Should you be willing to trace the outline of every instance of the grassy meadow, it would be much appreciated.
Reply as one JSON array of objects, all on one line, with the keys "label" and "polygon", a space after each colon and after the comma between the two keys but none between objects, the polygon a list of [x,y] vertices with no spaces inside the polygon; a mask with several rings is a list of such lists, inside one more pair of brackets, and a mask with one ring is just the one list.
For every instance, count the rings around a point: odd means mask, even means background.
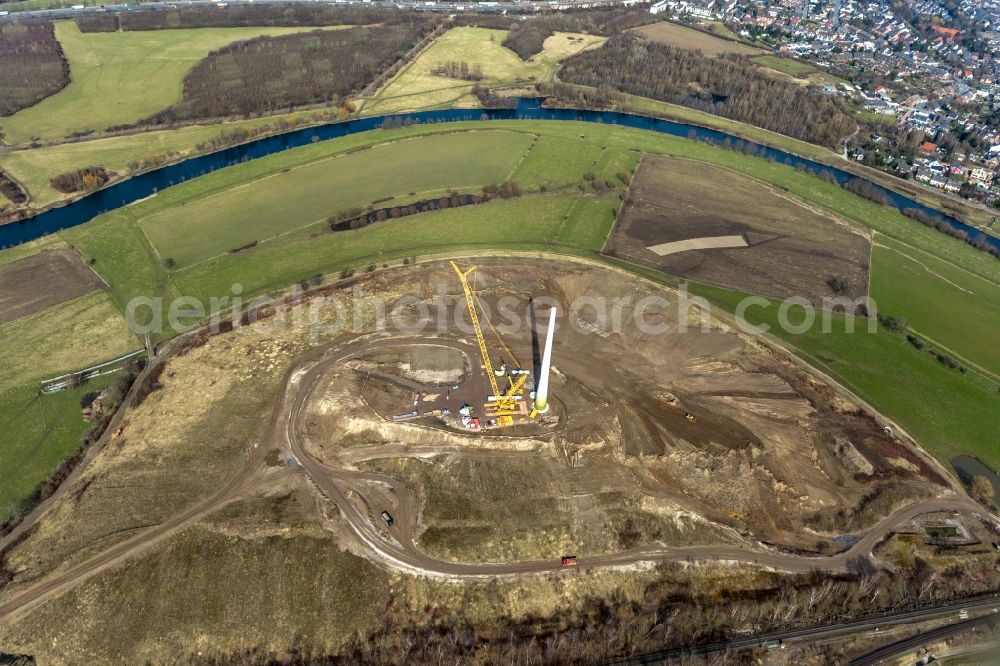
[{"label": "grassy meadow", "polygon": [[752,58],[753,62],[761,66],[795,77],[805,76],[816,71],[815,67],[808,63],[793,59],[769,55],[763,55]]},{"label": "grassy meadow", "polygon": [[911,329],[934,346],[1000,381],[1000,348],[993,342],[1000,328],[1000,285],[954,265],[912,248],[900,242],[877,236],[873,250],[871,293],[881,312],[906,319]]},{"label": "grassy meadow", "polygon": [[407,139],[337,156],[285,171],[248,185],[243,185],[143,218],[140,224],[161,257],[172,259],[178,267],[184,268],[252,242],[265,240],[310,224],[321,223],[334,212],[369,204],[382,207],[395,205],[399,196],[410,200],[439,197],[451,190],[479,189],[484,185],[505,181],[531,145],[531,135],[493,130]]},{"label": "grassy meadow", "polygon": [[181,100],[183,79],[187,72],[211,51],[232,42],[262,35],[279,35],[300,32],[310,28],[235,28],[185,29],[104,33],[81,33],[73,21],[60,21],[55,24],[57,37],[70,64],[71,82],[62,90],[30,108],[0,119],[8,143],[16,145],[36,139],[57,139],[75,132],[106,129],[113,126],[136,122]]},{"label": "grassy meadow", "polygon": [[49,186],[52,176],[98,165],[121,175],[128,174],[130,162],[141,163],[152,155],[184,157],[196,154],[198,144],[216,139],[224,132],[231,132],[238,129],[250,129],[282,120],[310,119],[310,113],[275,116],[243,121],[188,126],[172,130],[166,130],[107,137],[78,142],[60,143],[27,150],[19,150],[0,153],[0,169],[12,176],[28,191],[32,206],[40,208],[73,197]]},{"label": "grassy meadow", "polygon": [[439,76],[431,72],[440,65],[449,62],[466,62],[471,66],[480,66],[485,77],[481,83],[489,85],[511,85],[549,80],[561,61],[585,49],[600,45],[605,38],[591,35],[564,33],[557,33],[546,39],[543,51],[526,61],[501,44],[509,31],[470,27],[458,27],[450,30],[437,40],[363,105],[363,112],[368,115],[395,113],[447,107],[479,108],[478,100],[471,94],[473,82]]},{"label": "grassy meadow", "polygon": [[0,395],[0,412],[3,416],[4,432],[0,437],[3,463],[0,467],[0,522],[16,512],[22,502],[70,455],[77,449],[81,437],[90,426],[81,417],[81,400],[87,393],[99,390],[115,379],[116,375],[107,375],[88,382],[86,386],[48,396],[39,396],[36,385],[24,385]]},{"label": "grassy meadow", "polygon": [[705,54],[711,56],[731,53],[755,56],[766,53],[765,50],[736,41],[720,37],[698,30],[667,21],[662,21],[632,29],[632,32],[650,40],[684,49],[700,50]]}]

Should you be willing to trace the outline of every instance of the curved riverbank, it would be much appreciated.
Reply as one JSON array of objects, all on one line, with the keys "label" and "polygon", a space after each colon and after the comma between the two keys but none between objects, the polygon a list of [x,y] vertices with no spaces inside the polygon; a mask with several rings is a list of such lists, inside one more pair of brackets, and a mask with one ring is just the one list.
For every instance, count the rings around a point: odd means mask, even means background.
[{"label": "curved riverbank", "polygon": [[271,135],[212,153],[197,156],[132,177],[92,193],[65,205],[47,210],[27,219],[0,226],[0,248],[18,245],[64,229],[82,224],[105,212],[131,204],[179,183],[234,164],[274,154],[293,148],[402,123],[425,124],[478,120],[535,120],[587,122],[618,125],[718,144],[737,141],[759,156],[831,177],[839,183],[860,179],[868,184],[898,210],[913,209],[965,233],[974,240],[981,239],[1000,251],[1000,240],[904,195],[839,168],[703,126],[623,112],[544,107],[539,99],[519,98],[515,109],[445,109],[399,115],[367,117],[296,129],[281,134]]}]

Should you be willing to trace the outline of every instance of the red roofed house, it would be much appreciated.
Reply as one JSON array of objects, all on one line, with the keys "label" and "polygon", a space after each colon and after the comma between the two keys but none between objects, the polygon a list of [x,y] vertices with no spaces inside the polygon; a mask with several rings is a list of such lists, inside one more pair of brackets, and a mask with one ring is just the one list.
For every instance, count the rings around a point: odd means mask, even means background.
[{"label": "red roofed house", "polygon": [[956,38],[960,31],[955,28],[950,28],[939,26],[934,26],[933,31],[938,34],[948,38],[948,39],[953,41]]}]

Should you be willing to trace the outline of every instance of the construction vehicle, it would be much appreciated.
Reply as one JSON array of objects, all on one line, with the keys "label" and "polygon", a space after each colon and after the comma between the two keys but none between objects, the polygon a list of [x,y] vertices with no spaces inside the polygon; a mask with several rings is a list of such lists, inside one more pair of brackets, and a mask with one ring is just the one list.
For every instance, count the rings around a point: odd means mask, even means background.
[{"label": "construction vehicle", "polygon": [[[527,380],[528,373],[508,374],[505,364],[501,361],[500,369],[494,369],[481,327],[475,302],[475,295],[468,281],[468,276],[478,267],[474,266],[463,272],[453,260],[451,264],[459,278],[466,298],[467,306],[485,368],[485,373],[490,383],[492,393],[486,403],[487,415],[492,418],[497,418],[497,425],[510,425],[517,410],[517,404],[521,397],[518,395]],[[508,376],[509,388],[502,394],[497,381],[497,376]]]},{"label": "construction vehicle", "polygon": [[393,527],[394,520],[390,514],[386,511],[382,511],[380,515],[382,519],[388,527]]}]

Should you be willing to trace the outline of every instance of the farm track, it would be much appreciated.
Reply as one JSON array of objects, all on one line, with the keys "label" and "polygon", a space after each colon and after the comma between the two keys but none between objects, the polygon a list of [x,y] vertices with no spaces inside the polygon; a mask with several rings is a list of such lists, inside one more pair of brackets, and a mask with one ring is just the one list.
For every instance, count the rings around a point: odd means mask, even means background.
[{"label": "farm track", "polygon": [[[407,488],[393,477],[351,470],[345,460],[359,461],[365,454],[347,452],[339,464],[327,464],[312,456],[299,436],[304,411],[328,372],[354,357],[388,346],[431,342],[468,353],[468,342],[376,334],[332,343],[305,354],[285,372],[261,443],[249,450],[245,464],[212,497],[193,506],[165,522],[138,533],[89,558],[51,576],[26,585],[0,604],[0,621],[12,622],[81,582],[151,548],[231,501],[245,496],[271,477],[287,472],[266,463],[270,453],[292,454],[320,493],[336,505],[340,515],[372,558],[400,572],[451,580],[480,579],[548,573],[562,570],[558,552],[551,559],[500,563],[464,563],[436,560],[420,552],[414,543],[417,521],[418,503]],[[679,547],[653,546],[579,559],[580,568],[631,567],[672,560],[711,560],[734,561],[795,573],[847,571],[853,560],[870,558],[872,549],[896,528],[921,514],[942,511],[983,511],[968,497],[958,496],[918,501],[900,508],[878,523],[848,550],[830,557],[812,557],[779,552],[744,539],[742,545]],[[135,396],[134,389],[100,442],[90,450],[81,465],[51,498],[37,508],[16,530],[0,541],[0,550],[11,545],[32,528],[50,506],[68,491],[118,428]],[[390,510],[396,520],[386,532],[377,515],[381,510]],[[172,343],[164,356],[183,350],[182,338]],[[409,451],[409,454],[433,454],[445,451]]]}]

